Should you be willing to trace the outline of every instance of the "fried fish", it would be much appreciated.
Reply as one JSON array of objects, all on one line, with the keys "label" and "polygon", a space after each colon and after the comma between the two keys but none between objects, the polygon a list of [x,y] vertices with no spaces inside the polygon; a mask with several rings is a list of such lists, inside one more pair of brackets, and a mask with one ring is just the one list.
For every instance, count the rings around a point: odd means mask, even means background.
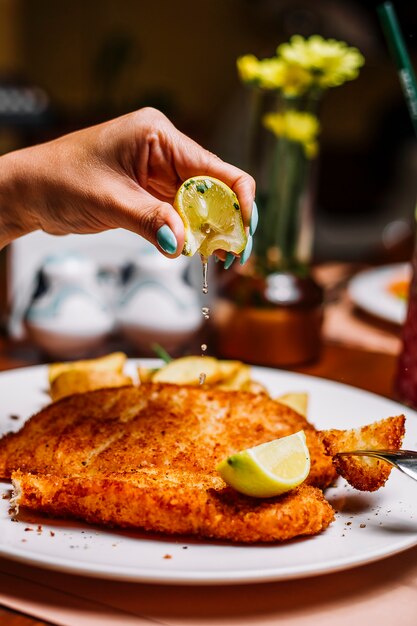
[{"label": "fried fish", "polygon": [[[15,490],[14,503],[57,516],[71,516],[95,523],[137,528],[166,533],[182,533],[241,542],[281,541],[300,535],[316,534],[328,526],[335,515],[320,491],[334,480],[336,472],[313,426],[302,416],[290,408],[271,399],[265,394],[150,383],[138,386],[98,390],[65,398],[47,407],[30,419],[18,433],[6,435],[0,442],[0,477],[12,478]],[[306,483],[282,496],[261,500],[244,496],[227,487],[215,470],[217,463],[237,451],[301,430],[305,431],[311,458],[311,470]]]},{"label": "fried fish", "polygon": [[337,456],[338,453],[359,450],[398,450],[401,446],[405,431],[405,418],[403,414],[398,416],[392,417],[359,428],[345,431],[334,429],[320,432],[319,435],[329,455],[333,456],[333,464],[338,474],[346,479],[352,487],[362,491],[375,491],[384,485],[392,470],[392,465],[376,458],[360,456]]}]

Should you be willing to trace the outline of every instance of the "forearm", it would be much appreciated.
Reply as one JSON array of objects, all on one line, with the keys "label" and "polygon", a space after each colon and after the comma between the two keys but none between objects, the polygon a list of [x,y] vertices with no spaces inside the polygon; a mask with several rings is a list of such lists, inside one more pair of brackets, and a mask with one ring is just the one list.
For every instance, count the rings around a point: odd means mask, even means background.
[{"label": "forearm", "polygon": [[[177,189],[184,180],[199,173],[218,178],[230,186],[239,198],[245,226],[249,227],[255,188],[254,181],[242,171],[222,161],[179,132],[163,114],[153,109],[145,108],[122,117],[58,138],[53,141],[20,150],[0,157],[0,249],[19,236],[39,229],[54,235],[95,233],[114,228],[126,228],[146,238],[170,257],[179,255],[184,245],[184,225],[173,204]],[[164,225],[169,230],[177,245],[175,251],[165,249],[160,243],[157,234]]]},{"label": "forearm", "polygon": [[26,150],[21,150],[0,157],[0,249],[1,249],[18,237],[37,229],[36,219],[31,207],[25,205],[26,187],[31,175],[26,166]]}]

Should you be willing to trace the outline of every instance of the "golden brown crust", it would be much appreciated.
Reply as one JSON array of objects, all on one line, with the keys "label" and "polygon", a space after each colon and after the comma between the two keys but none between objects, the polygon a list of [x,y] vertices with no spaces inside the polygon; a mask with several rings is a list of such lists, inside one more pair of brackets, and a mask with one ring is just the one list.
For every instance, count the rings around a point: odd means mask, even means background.
[{"label": "golden brown crust", "polygon": [[344,457],[335,457],[337,453],[358,450],[398,450],[401,446],[405,430],[405,415],[394,416],[357,429],[343,431],[335,429],[319,432],[319,436],[323,443],[328,454],[333,457],[333,463],[338,474],[342,476],[355,488],[362,491],[375,491],[384,485],[390,474],[392,466],[385,462],[371,457],[354,456]]},{"label": "golden brown crust", "polygon": [[48,475],[37,475],[14,472],[13,477],[14,488],[21,493],[19,505],[42,511],[55,516],[80,518],[92,523],[140,528],[150,531],[174,534],[188,534],[247,543],[284,541],[300,535],[313,535],[323,530],[333,521],[333,510],[319,489],[304,485],[280,497],[269,499],[255,499],[241,495],[229,488],[225,488],[220,479],[207,480],[204,484],[195,484],[192,475],[178,483],[175,476],[168,475],[164,480],[157,479],[150,473],[142,472],[128,476],[118,475],[110,478],[77,476],[67,477]]},{"label": "golden brown crust", "polygon": [[219,462],[234,452],[305,429],[312,465],[308,483],[324,488],[335,478],[335,471],[314,428],[301,415],[261,394],[238,391],[227,391],[170,385],[162,383],[95,391],[66,398],[47,407],[29,420],[19,432],[0,441],[0,477],[9,478],[13,470],[41,473],[111,473],[122,467],[126,470],[153,467],[165,470],[168,466],[197,472],[212,473]]},{"label": "golden brown crust", "polygon": [[99,523],[141,527],[150,530],[174,533],[190,533],[242,542],[279,541],[303,534],[318,533],[334,519],[332,509],[318,489],[305,485],[279,498],[268,500],[251,499],[227,488],[215,469],[219,462],[234,452],[305,429],[313,465],[308,480],[311,485],[325,487],[334,479],[336,473],[315,430],[302,416],[262,394],[178,386],[163,383],[96,391],[66,398],[49,406],[29,420],[19,432],[0,441],[0,475],[9,478],[12,474],[23,490],[18,503],[56,515],[69,515]]}]

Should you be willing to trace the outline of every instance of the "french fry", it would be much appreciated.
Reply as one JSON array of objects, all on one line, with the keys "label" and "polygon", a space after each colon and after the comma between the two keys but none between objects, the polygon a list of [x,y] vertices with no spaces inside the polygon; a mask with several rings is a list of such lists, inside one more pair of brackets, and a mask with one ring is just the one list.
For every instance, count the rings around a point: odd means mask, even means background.
[{"label": "french fry", "polygon": [[203,373],[205,376],[204,383],[209,384],[216,383],[221,377],[221,371],[218,360],[212,357],[201,357],[189,356],[177,359],[170,362],[157,371],[152,377],[152,382],[159,382],[175,384],[180,384],[196,385],[200,384],[200,377]]},{"label": "french fry", "polygon": [[53,381],[50,388],[50,394],[53,401],[74,394],[110,387],[119,387],[133,384],[131,378],[119,372],[100,370],[84,369],[79,370],[74,369],[61,372]]},{"label": "french fry", "polygon": [[299,392],[295,393],[287,393],[275,398],[276,401],[289,407],[296,411],[298,413],[305,417],[307,416],[308,400],[308,393]]},{"label": "french fry", "polygon": [[93,371],[116,372],[121,373],[128,357],[123,352],[115,352],[99,358],[93,359],[74,361],[70,362],[54,363],[49,366],[48,375],[50,385],[61,374],[68,371],[82,371],[95,370]]}]

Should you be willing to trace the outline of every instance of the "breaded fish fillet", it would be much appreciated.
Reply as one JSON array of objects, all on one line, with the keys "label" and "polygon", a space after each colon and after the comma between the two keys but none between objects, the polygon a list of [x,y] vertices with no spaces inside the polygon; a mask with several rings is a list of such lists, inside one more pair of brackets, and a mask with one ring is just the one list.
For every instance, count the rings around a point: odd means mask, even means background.
[{"label": "breaded fish fillet", "polygon": [[405,432],[405,419],[403,415],[388,418],[360,428],[344,431],[335,429],[319,432],[320,437],[324,444],[329,455],[333,457],[333,463],[338,474],[344,477],[354,488],[364,491],[375,491],[384,485],[392,470],[392,466],[384,461],[372,457],[358,456],[335,456],[339,453],[360,450],[400,450]]},{"label": "breaded fish fillet", "polygon": [[17,471],[12,474],[17,503],[55,516],[80,518],[92,523],[140,528],[149,531],[173,534],[190,534],[204,537],[250,543],[283,541],[299,535],[314,535],[328,527],[334,516],[333,509],[325,499],[320,489],[305,484],[279,497],[271,499],[259,499],[243,496],[213,477],[198,483],[195,474],[178,472],[164,476],[141,471],[127,475],[116,474],[108,477],[36,475]]},{"label": "breaded fish fillet", "polygon": [[[170,533],[187,533],[245,542],[285,540],[303,534],[314,534],[327,527],[333,518],[333,511],[317,487],[325,487],[335,478],[335,471],[314,428],[302,416],[262,394],[160,384],[144,384],[137,387],[99,390],[66,398],[46,408],[30,419],[18,433],[6,435],[0,442],[0,476],[10,478],[12,474],[17,492],[16,503],[57,515],[71,515],[91,522],[137,527]],[[301,430],[305,431],[312,462],[308,483],[283,496],[266,500],[258,500],[244,496],[227,487],[215,470],[217,463],[234,452]]]}]

